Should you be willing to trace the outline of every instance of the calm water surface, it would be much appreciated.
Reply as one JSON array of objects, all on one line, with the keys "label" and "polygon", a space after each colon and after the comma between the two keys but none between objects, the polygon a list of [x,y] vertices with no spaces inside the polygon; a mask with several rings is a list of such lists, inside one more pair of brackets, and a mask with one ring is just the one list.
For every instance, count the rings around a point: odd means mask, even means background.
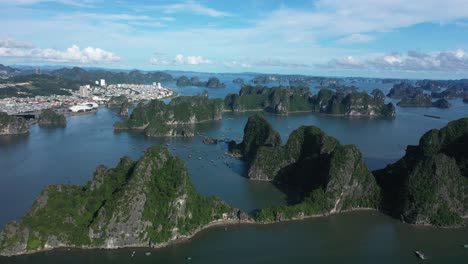
[{"label": "calm water surface", "polygon": [[[112,168],[124,154],[137,159],[147,147],[157,144],[165,144],[172,153],[185,160],[192,180],[199,192],[206,196],[217,195],[240,209],[250,212],[266,206],[285,203],[285,195],[270,183],[250,181],[244,178],[245,166],[241,161],[225,157],[226,144],[210,145],[201,144],[204,135],[218,138],[241,139],[247,118],[253,113],[233,114],[229,113],[223,114],[223,120],[195,125],[198,136],[188,139],[151,139],[137,133],[117,133],[112,130],[112,124],[120,119],[114,112],[102,107],[95,115],[68,117],[68,127],[61,129],[44,129],[33,125],[28,136],[0,137],[0,228],[9,221],[21,218],[44,187],[49,184],[61,183],[83,184],[91,179],[95,168],[101,163]],[[428,255],[433,263],[467,263],[468,251],[461,248],[461,244],[468,244],[468,229],[441,229],[418,227],[403,224],[378,213],[358,212],[330,217],[270,225],[250,225],[230,226],[226,232],[223,227],[206,230],[189,241],[162,249],[151,251],[151,256],[146,256],[147,249],[138,249],[135,257],[130,259],[131,250],[97,251],[61,250],[13,258],[0,258],[1,263],[184,263],[186,256],[191,256],[194,263],[254,263],[315,262],[340,263],[344,261],[355,263],[413,263],[417,261],[411,250],[420,249]],[[393,120],[360,118],[353,119],[312,114],[298,114],[283,116],[265,114],[267,118],[280,133],[284,143],[292,131],[302,125],[316,125],[345,144],[356,144],[362,152],[366,162],[371,169],[381,168],[401,157],[407,144],[417,144],[420,137],[428,129],[444,127],[448,121],[468,116],[468,107],[459,100],[451,100],[453,107],[447,110],[431,108],[397,108],[397,118]],[[228,84],[227,89],[210,89],[210,96],[222,98],[227,93],[238,91],[239,86],[231,83],[233,75],[217,76]],[[196,87],[177,88],[179,93],[190,95],[199,93],[204,90]],[[391,86],[365,83],[360,88],[366,91],[378,87],[387,92]],[[426,118],[423,114],[438,115],[441,119]]]}]

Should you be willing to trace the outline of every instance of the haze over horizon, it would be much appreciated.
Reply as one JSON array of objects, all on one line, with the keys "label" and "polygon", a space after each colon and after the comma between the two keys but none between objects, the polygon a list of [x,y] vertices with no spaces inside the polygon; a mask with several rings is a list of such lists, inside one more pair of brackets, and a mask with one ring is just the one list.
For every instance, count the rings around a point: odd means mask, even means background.
[{"label": "haze over horizon", "polygon": [[208,72],[251,72],[340,76],[384,77],[401,78],[467,78],[468,61],[468,1],[458,0],[421,0],[410,2],[399,0],[355,0],[281,1],[251,0],[234,2],[209,0],[155,1],[133,1],[75,0],[1,0],[0,20],[3,26],[0,35],[0,63],[8,65],[62,65],[119,69],[172,70]]}]

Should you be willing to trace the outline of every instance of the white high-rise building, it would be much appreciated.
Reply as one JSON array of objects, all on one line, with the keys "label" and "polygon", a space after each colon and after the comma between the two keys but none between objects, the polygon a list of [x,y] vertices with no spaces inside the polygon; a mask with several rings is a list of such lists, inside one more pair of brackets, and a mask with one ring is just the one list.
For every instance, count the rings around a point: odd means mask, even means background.
[{"label": "white high-rise building", "polygon": [[100,84],[101,86],[105,86],[106,84],[105,79],[100,79]]},{"label": "white high-rise building", "polygon": [[84,97],[85,98],[89,97],[90,85],[86,85],[84,86],[80,86],[79,89],[79,93],[80,97]]}]

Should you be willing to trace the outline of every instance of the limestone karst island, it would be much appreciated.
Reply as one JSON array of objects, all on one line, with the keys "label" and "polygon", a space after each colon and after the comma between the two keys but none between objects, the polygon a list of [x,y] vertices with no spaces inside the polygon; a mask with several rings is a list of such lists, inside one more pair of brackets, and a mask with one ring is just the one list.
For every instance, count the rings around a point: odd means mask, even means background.
[{"label": "limestone karst island", "polygon": [[230,1],[200,0],[119,1],[77,0],[2,0],[0,11],[1,32],[0,37],[0,264],[64,263],[68,264],[229,263],[468,263],[468,19],[468,1],[453,0],[375,1],[362,0]]}]

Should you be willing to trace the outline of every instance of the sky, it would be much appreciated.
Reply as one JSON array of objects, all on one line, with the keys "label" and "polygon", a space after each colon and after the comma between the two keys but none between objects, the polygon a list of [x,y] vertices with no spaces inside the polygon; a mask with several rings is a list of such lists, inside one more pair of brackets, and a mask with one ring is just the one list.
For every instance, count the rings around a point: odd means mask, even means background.
[{"label": "sky", "polygon": [[101,0],[0,0],[0,64],[11,65],[59,65],[121,69],[198,71],[203,72],[251,72],[337,76],[456,79],[468,77],[468,0],[302,0],[238,0],[234,1],[206,0],[107,1]]}]

